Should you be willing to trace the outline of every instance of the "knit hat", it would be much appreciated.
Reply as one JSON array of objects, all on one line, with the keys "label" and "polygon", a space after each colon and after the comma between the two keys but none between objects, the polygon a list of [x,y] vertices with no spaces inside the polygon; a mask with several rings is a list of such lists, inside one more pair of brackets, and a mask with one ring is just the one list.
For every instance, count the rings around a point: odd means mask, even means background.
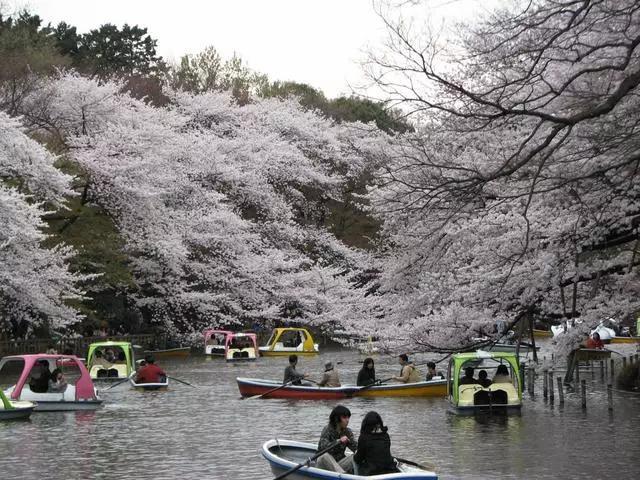
[{"label": "knit hat", "polygon": [[333,363],[329,361],[325,363],[325,371],[328,371],[333,369]]}]

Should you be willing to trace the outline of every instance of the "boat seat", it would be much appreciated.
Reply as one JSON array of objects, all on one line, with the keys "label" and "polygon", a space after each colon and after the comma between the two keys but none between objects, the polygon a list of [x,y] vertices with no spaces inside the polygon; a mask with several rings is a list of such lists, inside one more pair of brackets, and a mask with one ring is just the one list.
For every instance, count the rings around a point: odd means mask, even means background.
[{"label": "boat seat", "polygon": [[508,383],[497,383],[485,388],[478,384],[468,384],[459,386],[459,404],[466,406],[482,404],[489,404],[490,400],[494,404],[504,403],[511,404],[519,402],[518,392],[512,384]]}]

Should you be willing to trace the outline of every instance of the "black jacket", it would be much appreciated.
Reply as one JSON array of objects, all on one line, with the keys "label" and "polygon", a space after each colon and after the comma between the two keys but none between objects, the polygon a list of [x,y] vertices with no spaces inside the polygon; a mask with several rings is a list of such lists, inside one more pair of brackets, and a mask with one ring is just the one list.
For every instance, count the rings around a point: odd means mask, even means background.
[{"label": "black jacket", "polygon": [[366,367],[364,367],[358,372],[357,383],[358,386],[366,386],[375,383],[376,379],[375,378],[375,369],[369,369]]},{"label": "black jacket", "polygon": [[375,432],[361,435],[358,440],[358,449],[354,456],[354,460],[358,465],[358,474],[366,476],[398,472],[395,462],[390,452],[390,436],[385,432]]}]

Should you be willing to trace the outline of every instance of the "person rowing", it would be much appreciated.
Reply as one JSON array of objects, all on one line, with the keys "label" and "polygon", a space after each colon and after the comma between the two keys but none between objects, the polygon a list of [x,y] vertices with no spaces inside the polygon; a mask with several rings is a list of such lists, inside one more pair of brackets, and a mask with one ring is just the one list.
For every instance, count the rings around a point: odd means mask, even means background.
[{"label": "person rowing", "polygon": [[330,413],[329,422],[322,431],[318,446],[318,451],[325,449],[340,439],[340,443],[317,459],[317,468],[342,473],[353,473],[354,469],[353,456],[346,456],[345,451],[347,447],[352,451],[356,452],[358,445],[353,433],[348,427],[351,415],[350,409],[338,404]]},{"label": "person rowing", "polygon": [[289,365],[285,368],[284,375],[283,384],[302,385],[302,380],[308,377],[307,373],[301,373],[297,372],[296,368],[298,359],[297,355],[293,354],[289,356]]}]

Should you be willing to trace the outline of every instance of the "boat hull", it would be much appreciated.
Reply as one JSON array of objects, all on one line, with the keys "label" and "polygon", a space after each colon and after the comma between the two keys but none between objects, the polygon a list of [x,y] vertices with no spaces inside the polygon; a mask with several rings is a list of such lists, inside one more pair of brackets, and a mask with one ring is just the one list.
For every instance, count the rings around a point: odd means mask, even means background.
[{"label": "boat hull", "polygon": [[408,384],[404,384],[382,385],[369,388],[360,392],[356,392],[355,396],[362,397],[442,397],[446,396],[447,390],[447,380],[433,380],[433,381]]},{"label": "boat hull", "polygon": [[34,411],[36,404],[31,402],[26,402],[13,401],[11,404],[13,408],[4,408],[2,402],[0,402],[0,420],[5,420],[24,419],[29,418],[32,412]]},{"label": "boat hull", "polygon": [[625,344],[640,343],[640,336],[626,337],[622,337],[616,336],[612,338],[611,339],[609,343],[614,344]]},{"label": "boat hull", "polygon": [[549,338],[553,337],[553,332],[549,330],[547,330],[533,329],[533,333],[534,337],[539,338]]},{"label": "boat hull", "polygon": [[457,415],[483,415],[498,414],[496,415],[505,414],[516,414],[521,413],[521,403],[516,405],[484,405],[462,406],[451,406],[450,411]]},{"label": "boat hull", "polygon": [[241,395],[245,397],[260,395],[266,395],[262,398],[274,398],[320,400],[343,399],[353,397],[441,397],[446,395],[447,387],[447,380],[437,380],[407,384],[378,385],[373,387],[365,388],[351,385],[333,388],[329,387],[319,387],[311,385],[296,386],[290,385],[282,387],[282,383],[266,380],[243,378],[237,378],[238,387]]},{"label": "boat hull", "polygon": [[272,357],[289,356],[293,354],[300,356],[308,356],[317,355],[320,353],[317,351],[290,351],[268,350],[263,350],[261,347],[259,352],[261,356]]},{"label": "boat hull", "polygon": [[38,412],[57,411],[78,411],[97,410],[103,404],[102,400],[92,400],[90,401],[38,401],[34,410]]},{"label": "boat hull", "polygon": [[157,383],[136,383],[130,378],[130,383],[132,388],[138,391],[167,391],[169,384],[169,382]]},{"label": "boat hull", "polygon": [[[263,445],[261,454],[269,463],[272,472],[277,476],[294,468],[316,454],[316,445],[288,440],[270,440]],[[341,479],[358,480],[372,477],[334,472],[316,468],[314,464],[307,465],[288,475],[287,479],[307,480],[312,479]],[[434,472],[399,463],[400,472],[375,476],[376,479],[384,480],[389,479],[437,480],[437,476]]]},{"label": "boat hull", "polygon": [[170,358],[182,358],[190,356],[190,347],[182,347],[162,350],[144,351],[145,356],[150,355],[154,356],[155,359]]}]

